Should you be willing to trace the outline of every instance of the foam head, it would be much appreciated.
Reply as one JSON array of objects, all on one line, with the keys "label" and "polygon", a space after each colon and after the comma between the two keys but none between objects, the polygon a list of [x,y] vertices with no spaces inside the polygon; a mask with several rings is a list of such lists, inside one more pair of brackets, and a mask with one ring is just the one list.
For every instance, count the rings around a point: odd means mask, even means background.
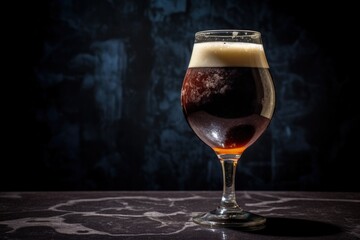
[{"label": "foam head", "polygon": [[201,43],[195,43],[189,65],[189,68],[200,67],[250,67],[265,68],[269,68],[262,44],[251,43],[237,42],[203,42]]}]

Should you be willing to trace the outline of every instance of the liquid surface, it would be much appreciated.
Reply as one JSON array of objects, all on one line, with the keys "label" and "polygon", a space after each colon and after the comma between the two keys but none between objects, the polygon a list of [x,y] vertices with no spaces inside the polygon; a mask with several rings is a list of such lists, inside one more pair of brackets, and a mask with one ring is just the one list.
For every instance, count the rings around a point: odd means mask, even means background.
[{"label": "liquid surface", "polygon": [[262,44],[231,42],[205,42],[203,43],[195,43],[194,46],[191,59],[189,64],[189,68],[200,67],[248,67],[269,68]]}]

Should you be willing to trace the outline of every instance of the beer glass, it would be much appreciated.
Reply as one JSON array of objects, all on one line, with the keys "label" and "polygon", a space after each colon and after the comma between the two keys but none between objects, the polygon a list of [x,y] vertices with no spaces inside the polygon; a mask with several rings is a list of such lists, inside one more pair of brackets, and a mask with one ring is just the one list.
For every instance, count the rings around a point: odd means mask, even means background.
[{"label": "beer glass", "polygon": [[231,227],[241,228],[245,230],[256,230],[265,227],[266,218],[243,210],[236,202],[235,189],[235,175],[237,163],[244,151],[258,139],[269,125],[275,106],[275,90],[261,38],[260,32],[248,30],[208,30],[195,33],[195,39],[189,64],[182,86],[181,95],[181,103],[184,115],[193,132],[206,144],[213,149],[221,163],[223,175],[223,192],[219,206],[213,210],[194,217],[193,221],[201,225]]}]

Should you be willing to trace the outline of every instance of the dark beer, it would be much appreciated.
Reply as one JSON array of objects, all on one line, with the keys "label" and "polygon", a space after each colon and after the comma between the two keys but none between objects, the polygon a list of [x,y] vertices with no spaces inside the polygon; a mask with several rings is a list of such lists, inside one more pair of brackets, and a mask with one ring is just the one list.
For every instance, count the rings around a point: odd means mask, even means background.
[{"label": "dark beer", "polygon": [[275,92],[269,68],[261,40],[261,35],[258,31],[244,30],[207,30],[195,33],[195,40],[188,68],[183,83],[181,93],[181,102],[183,111],[187,121],[198,137],[215,151],[220,162],[223,175],[223,191],[220,204],[216,209],[197,215],[192,218],[195,223],[212,227],[227,227],[253,231],[263,229],[267,218],[243,210],[236,202],[235,185],[235,176],[237,163],[245,149],[255,142],[268,126],[275,107]]},{"label": "dark beer", "polygon": [[[233,54],[235,50],[226,52],[222,55],[219,55],[214,58],[214,54],[206,55],[211,47],[211,43],[207,43],[205,51],[195,49],[190,64],[183,83],[181,99],[183,110],[188,123],[200,139],[213,149],[219,154],[240,154],[257,139],[264,132],[268,125],[272,116],[274,105],[274,89],[270,73],[266,62],[262,61],[258,56],[261,51],[246,48],[244,44],[237,48],[237,58],[232,59],[228,53]],[[254,54],[252,59],[259,59],[253,62],[247,62],[241,59],[241,52],[246,51],[246,59],[249,59],[249,55]],[[210,61],[206,58],[207,62],[196,60],[196,52],[200,56],[206,57],[207,56],[213,57],[214,61]],[[220,58],[222,62],[219,63]]]}]

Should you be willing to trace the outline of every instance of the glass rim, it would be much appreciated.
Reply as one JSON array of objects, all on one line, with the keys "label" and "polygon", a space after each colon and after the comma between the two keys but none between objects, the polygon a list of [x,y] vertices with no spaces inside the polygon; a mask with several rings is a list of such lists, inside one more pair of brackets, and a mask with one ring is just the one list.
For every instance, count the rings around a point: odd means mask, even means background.
[{"label": "glass rim", "polygon": [[195,37],[233,37],[231,38],[240,37],[250,37],[254,38],[261,37],[261,33],[259,31],[243,29],[219,29],[215,30],[205,30],[199,31],[195,33]]}]

